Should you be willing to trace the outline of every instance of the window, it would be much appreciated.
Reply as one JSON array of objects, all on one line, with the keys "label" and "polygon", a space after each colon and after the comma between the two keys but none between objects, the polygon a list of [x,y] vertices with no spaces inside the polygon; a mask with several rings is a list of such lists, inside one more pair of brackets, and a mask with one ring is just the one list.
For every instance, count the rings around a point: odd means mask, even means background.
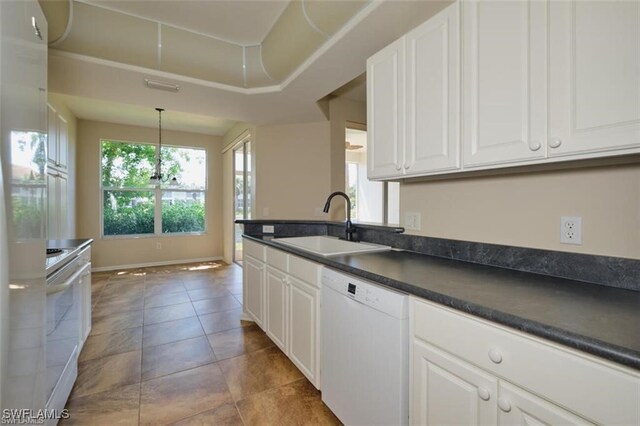
[{"label": "window", "polygon": [[352,219],[363,222],[395,224],[399,223],[399,182],[386,182],[368,181],[367,176],[367,137],[366,130],[361,126],[351,123],[355,127],[363,128],[346,128],[346,148],[345,157],[346,161],[345,178],[345,185],[346,191],[352,201],[352,208],[351,215]]},{"label": "window", "polygon": [[154,145],[106,140],[101,140],[101,163],[103,235],[107,236],[200,233],[205,232],[206,155],[205,149],[162,146],[162,173],[166,176],[177,178],[178,184],[172,184],[169,180],[158,185],[150,185],[149,179],[155,169],[158,147]]}]

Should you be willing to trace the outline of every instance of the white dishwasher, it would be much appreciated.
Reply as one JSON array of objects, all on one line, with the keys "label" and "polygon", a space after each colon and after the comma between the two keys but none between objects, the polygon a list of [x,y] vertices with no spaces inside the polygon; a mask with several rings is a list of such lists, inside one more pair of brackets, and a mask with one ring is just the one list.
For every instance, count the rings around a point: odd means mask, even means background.
[{"label": "white dishwasher", "polygon": [[408,295],[326,268],[323,267],[321,317],[322,341],[321,366],[322,400],[345,425],[408,425],[409,410],[408,405],[408,359],[409,353],[408,330]]}]

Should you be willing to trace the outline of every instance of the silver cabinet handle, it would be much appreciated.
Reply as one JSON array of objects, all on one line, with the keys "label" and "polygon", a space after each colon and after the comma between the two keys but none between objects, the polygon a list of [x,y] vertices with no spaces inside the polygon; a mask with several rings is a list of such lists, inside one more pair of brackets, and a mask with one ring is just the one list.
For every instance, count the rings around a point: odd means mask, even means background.
[{"label": "silver cabinet handle", "polygon": [[395,167],[397,171],[400,171],[402,168],[402,166],[398,165],[397,163]]},{"label": "silver cabinet handle", "polygon": [[409,169],[410,167],[410,165],[406,163],[405,162],[404,167],[405,169]]},{"label": "silver cabinet handle", "polygon": [[560,147],[562,143],[562,141],[561,139],[557,137],[554,137],[549,140],[549,146],[554,149]]},{"label": "silver cabinet handle", "polygon": [[542,146],[540,142],[536,141],[530,141],[529,143],[529,147],[531,151],[538,151],[541,147]]},{"label": "silver cabinet handle", "polygon": [[490,392],[485,388],[480,387],[477,391],[478,392],[478,396],[484,401],[488,401],[490,398]]}]

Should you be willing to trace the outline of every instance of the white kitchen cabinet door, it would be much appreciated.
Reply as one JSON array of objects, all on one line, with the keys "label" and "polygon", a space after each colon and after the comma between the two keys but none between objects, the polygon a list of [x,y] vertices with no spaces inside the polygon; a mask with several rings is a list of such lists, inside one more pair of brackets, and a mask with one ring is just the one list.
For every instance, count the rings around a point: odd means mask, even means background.
[{"label": "white kitchen cabinet door", "polygon": [[292,361],[315,387],[320,389],[320,376],[319,372],[320,358],[319,310],[320,294],[318,289],[294,277],[290,277],[290,295],[289,302],[290,306],[289,331],[289,356]]},{"label": "white kitchen cabinet door", "polygon": [[81,297],[81,307],[80,312],[81,316],[80,321],[80,346],[79,351],[81,350],[90,332],[92,323],[91,320],[91,295],[92,291],[91,284],[92,286],[91,277],[91,269],[88,269],[80,278],[79,284]]},{"label": "white kitchen cabinet door", "polygon": [[47,192],[48,196],[47,201],[48,206],[47,211],[47,239],[65,239],[70,237],[69,233],[68,216],[68,183],[67,176],[54,170],[47,170]]},{"label": "white kitchen cabinet door", "polygon": [[249,256],[245,256],[243,263],[243,272],[245,300],[245,307],[246,311],[253,319],[259,327],[265,330],[265,264]]},{"label": "white kitchen cabinet door", "polygon": [[630,152],[640,152],[640,1],[564,1],[551,3],[550,8],[550,59],[550,125],[549,156],[560,156],[578,153],[599,152],[602,156],[606,150],[611,154]]},{"label": "white kitchen cabinet door", "polygon": [[57,128],[58,132],[57,140],[58,146],[58,167],[63,170],[67,170],[68,166],[68,122],[61,116],[59,114],[57,118],[58,120]]},{"label": "white kitchen cabinet door", "polygon": [[58,161],[58,144],[57,117],[58,115],[56,110],[49,104],[47,104],[47,157],[48,163],[55,166]]},{"label": "white kitchen cabinet door", "polygon": [[282,351],[286,354],[288,353],[287,340],[288,295],[288,278],[286,274],[274,268],[267,266],[266,271],[266,293],[267,301],[266,324],[266,333]]},{"label": "white kitchen cabinet door", "polygon": [[47,119],[48,123],[47,130],[47,159],[50,166],[57,169],[65,171],[68,167],[68,122],[49,104],[47,104]]},{"label": "white kitchen cabinet door", "polygon": [[547,118],[547,15],[548,1],[462,1],[463,42],[463,162],[465,167],[492,165],[546,158]]},{"label": "white kitchen cabinet door", "polygon": [[498,415],[498,425],[505,425],[514,426],[543,425],[593,425],[593,424],[569,412],[550,402],[540,398],[506,382],[500,381],[498,405],[499,410]]},{"label": "white kitchen cabinet door", "polygon": [[374,55],[367,60],[367,120],[368,124],[367,171],[369,179],[374,179],[398,176],[403,175],[405,131],[405,39],[401,38]]},{"label": "white kitchen cabinet door", "polygon": [[406,35],[406,54],[407,68],[406,73],[407,121],[405,161],[403,165],[406,175],[414,175],[437,171],[454,170],[460,168],[460,100],[460,3],[456,2],[411,32]]},{"label": "white kitchen cabinet door", "polygon": [[418,339],[414,339],[412,346],[413,356],[411,376],[412,380],[410,424],[416,424],[432,426],[447,425],[491,425],[497,423],[497,413],[498,379],[457,358],[435,348]]}]

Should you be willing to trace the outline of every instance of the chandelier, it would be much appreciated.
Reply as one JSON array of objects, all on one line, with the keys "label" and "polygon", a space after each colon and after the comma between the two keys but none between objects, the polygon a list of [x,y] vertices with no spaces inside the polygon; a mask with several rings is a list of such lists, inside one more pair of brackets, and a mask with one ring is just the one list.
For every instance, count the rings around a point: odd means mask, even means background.
[{"label": "chandelier", "polygon": [[169,177],[164,178],[162,172],[162,135],[161,116],[164,109],[162,108],[155,108],[158,113],[159,117],[158,121],[159,135],[159,141],[158,146],[156,167],[154,173],[150,177],[149,181],[151,185],[157,185],[168,182],[172,185],[178,185],[178,181],[176,177],[169,179]]}]

